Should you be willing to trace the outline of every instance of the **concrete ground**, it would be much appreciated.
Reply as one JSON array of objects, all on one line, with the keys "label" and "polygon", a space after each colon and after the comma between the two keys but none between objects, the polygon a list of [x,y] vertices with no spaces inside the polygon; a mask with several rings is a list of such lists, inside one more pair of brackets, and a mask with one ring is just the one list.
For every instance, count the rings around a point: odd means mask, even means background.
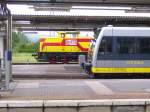
[{"label": "concrete ground", "polygon": [[87,100],[106,99],[149,99],[150,97],[150,80],[146,79],[104,79],[106,80],[98,79],[95,80],[91,79],[64,79],[59,79],[55,80],[17,80],[11,83],[10,86],[11,90],[9,91],[4,92],[0,92],[1,96],[1,100]]}]

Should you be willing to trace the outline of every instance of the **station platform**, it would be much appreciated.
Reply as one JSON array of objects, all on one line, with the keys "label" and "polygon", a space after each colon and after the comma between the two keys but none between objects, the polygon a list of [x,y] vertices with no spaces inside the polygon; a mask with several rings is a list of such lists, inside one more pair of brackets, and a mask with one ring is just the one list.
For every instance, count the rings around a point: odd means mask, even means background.
[{"label": "station platform", "polygon": [[86,79],[58,79],[56,80],[16,80],[10,84],[10,90],[6,91],[0,92],[1,96],[0,101],[0,112],[150,112],[150,81],[147,79],[115,79],[111,80],[111,79],[104,80],[98,79],[94,80]]},{"label": "station platform", "polygon": [[93,80],[87,79],[69,79],[71,80],[65,79],[58,79],[56,80],[17,80],[11,83],[10,86],[10,91],[2,92],[0,92],[1,96],[1,100],[86,100],[107,99],[149,99],[150,97],[150,81],[147,79],[107,79],[103,80],[97,79]]},{"label": "station platform", "polygon": [[150,83],[149,79],[88,79],[87,76],[77,64],[70,64],[65,65],[65,64],[60,65],[13,65],[13,73],[14,81],[10,85],[10,91],[0,91],[0,112],[150,112]]}]

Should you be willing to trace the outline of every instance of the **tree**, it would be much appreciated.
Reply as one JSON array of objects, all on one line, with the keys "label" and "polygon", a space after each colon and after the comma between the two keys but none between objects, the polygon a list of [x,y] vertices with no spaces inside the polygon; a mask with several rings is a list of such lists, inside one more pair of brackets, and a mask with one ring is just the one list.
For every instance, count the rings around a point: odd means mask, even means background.
[{"label": "tree", "polygon": [[12,35],[12,44],[13,52],[37,52],[39,45],[39,43],[38,42],[34,44],[25,36],[27,35],[25,35],[21,32],[13,32]]}]

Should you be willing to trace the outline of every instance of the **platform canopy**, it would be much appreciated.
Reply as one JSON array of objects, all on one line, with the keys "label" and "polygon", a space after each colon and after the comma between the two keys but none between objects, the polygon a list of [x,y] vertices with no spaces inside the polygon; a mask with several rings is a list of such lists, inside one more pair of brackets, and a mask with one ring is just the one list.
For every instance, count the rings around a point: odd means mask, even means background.
[{"label": "platform canopy", "polygon": [[16,28],[22,30],[42,30],[40,31],[49,30],[92,30],[95,28],[102,27],[107,25],[122,26],[150,26],[150,17],[146,17],[128,16],[90,16],[64,15],[13,15],[13,20],[14,20],[13,24],[14,28]]},{"label": "platform canopy", "polygon": [[[150,26],[150,18],[149,14],[150,10],[150,1],[148,0],[0,0],[8,4],[8,8],[11,5],[15,5],[17,6],[12,6],[18,8],[13,10],[14,9],[10,7],[13,17],[13,28],[16,28],[22,30],[61,30],[59,29],[66,30],[74,30],[78,29],[83,30],[92,30],[98,27],[107,26],[105,25],[124,26]],[[141,15],[143,14],[132,14],[134,13],[146,13],[148,14]],[[110,13],[106,13],[105,11],[110,11]],[[23,10],[23,7],[27,8]]]},{"label": "platform canopy", "polygon": [[89,6],[94,5],[103,5],[101,4],[106,5],[135,5],[144,6],[142,5],[146,6],[145,5],[149,6],[150,5],[150,1],[148,0],[4,0],[7,2],[5,3],[14,4],[31,4],[44,3],[42,4],[46,3],[47,5],[47,3],[55,5],[53,4],[62,4],[77,5],[91,5]]}]

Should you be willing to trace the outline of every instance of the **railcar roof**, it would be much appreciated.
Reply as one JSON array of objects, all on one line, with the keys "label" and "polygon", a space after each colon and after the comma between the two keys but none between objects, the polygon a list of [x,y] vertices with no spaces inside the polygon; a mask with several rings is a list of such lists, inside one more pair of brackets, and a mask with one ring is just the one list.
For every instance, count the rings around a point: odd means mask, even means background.
[{"label": "railcar roof", "polygon": [[103,35],[106,36],[141,36],[145,37],[146,36],[150,37],[150,27],[103,27],[102,30]]}]

